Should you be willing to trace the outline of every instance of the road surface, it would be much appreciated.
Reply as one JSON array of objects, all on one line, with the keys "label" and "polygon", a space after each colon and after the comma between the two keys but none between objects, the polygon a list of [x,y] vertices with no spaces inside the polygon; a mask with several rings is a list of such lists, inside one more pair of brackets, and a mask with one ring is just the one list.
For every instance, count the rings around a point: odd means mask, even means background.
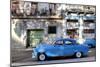
[{"label": "road surface", "polygon": [[80,58],[68,57],[55,58],[51,58],[47,61],[41,61],[33,60],[32,57],[32,50],[27,50],[29,49],[23,50],[19,50],[19,52],[15,53],[11,53],[14,54],[13,56],[12,54],[12,61],[11,66],[18,66],[29,65],[33,65],[44,64],[48,64],[61,63],[67,63],[76,62],[80,62],[85,61],[83,62],[91,61],[95,61],[95,57],[96,53],[95,52],[95,48],[91,48],[93,49],[90,49],[89,54],[87,57]]}]

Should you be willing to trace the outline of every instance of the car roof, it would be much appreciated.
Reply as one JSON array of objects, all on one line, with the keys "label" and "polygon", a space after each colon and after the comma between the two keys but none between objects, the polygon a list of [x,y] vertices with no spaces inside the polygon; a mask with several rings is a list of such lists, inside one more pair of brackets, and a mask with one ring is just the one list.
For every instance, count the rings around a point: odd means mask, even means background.
[{"label": "car roof", "polygon": [[66,40],[77,41],[71,38],[61,38],[59,39],[55,39],[58,40],[64,40],[65,41]]},{"label": "car roof", "polygon": [[77,43],[75,39],[69,38],[59,38],[61,39],[57,39],[56,41],[63,40],[64,41],[68,41],[66,40],[71,41],[75,44]]}]

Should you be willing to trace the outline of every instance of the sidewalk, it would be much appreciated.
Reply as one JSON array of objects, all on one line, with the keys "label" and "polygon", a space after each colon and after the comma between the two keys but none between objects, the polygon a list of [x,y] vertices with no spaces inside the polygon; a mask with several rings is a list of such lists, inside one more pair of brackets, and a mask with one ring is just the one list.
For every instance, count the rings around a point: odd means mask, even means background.
[{"label": "sidewalk", "polygon": [[33,56],[32,55],[32,48],[21,48],[23,49],[19,48],[17,48],[13,49],[12,47],[11,52],[11,62],[16,62],[24,59],[25,58]]}]

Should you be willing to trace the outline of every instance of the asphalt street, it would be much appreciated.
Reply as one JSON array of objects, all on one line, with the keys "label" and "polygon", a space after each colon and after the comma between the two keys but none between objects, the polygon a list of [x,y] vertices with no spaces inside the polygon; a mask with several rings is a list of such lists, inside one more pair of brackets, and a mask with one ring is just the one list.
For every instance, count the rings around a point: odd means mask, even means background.
[{"label": "asphalt street", "polygon": [[70,57],[66,57],[52,58],[48,59],[50,60],[44,61],[37,61],[35,58],[33,61],[32,56],[32,49],[21,49],[16,52],[12,52],[11,54],[12,58],[11,56],[12,60],[11,66],[12,65],[13,66],[17,66],[28,65],[32,65],[45,64],[50,64],[59,63],[63,63],[76,62],[89,61],[95,61],[95,54],[96,56],[95,48],[93,48],[89,50],[89,53],[87,57],[79,58]]}]

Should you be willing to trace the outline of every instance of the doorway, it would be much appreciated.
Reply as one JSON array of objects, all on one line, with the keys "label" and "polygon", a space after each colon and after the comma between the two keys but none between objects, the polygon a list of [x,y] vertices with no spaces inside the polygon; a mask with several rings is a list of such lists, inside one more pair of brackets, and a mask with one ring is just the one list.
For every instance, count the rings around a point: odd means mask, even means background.
[{"label": "doorway", "polygon": [[41,44],[42,38],[43,40],[44,30],[43,29],[31,29],[27,30],[27,44],[26,48],[31,47],[37,47],[35,46],[39,44],[40,42]]}]

